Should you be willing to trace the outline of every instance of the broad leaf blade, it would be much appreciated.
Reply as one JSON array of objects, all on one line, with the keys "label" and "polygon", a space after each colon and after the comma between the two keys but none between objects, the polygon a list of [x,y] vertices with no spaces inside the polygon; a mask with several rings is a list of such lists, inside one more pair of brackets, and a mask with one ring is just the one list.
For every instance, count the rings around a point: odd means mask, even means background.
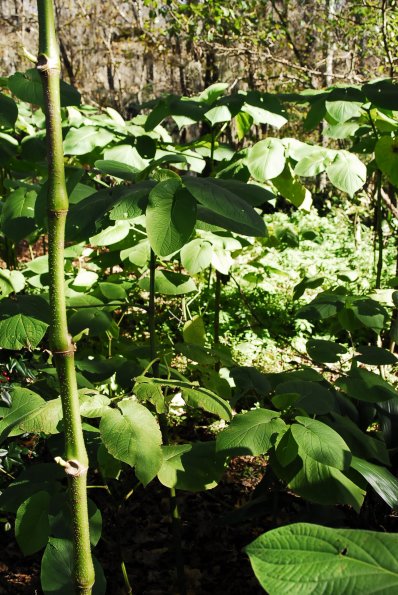
[{"label": "broad leaf blade", "polygon": [[100,425],[101,436],[105,446],[111,455],[135,468],[136,475],[145,486],[155,477],[159,470],[162,462],[161,435],[157,422],[150,412],[143,406],[131,400],[126,400],[119,403],[119,409],[110,409],[103,415]]},{"label": "broad leaf blade", "polygon": [[245,548],[256,576],[263,587],[270,595],[284,595],[288,593],[299,593],[303,595],[318,593],[332,594],[343,593],[352,593],[390,595],[398,590],[398,539],[396,535],[367,531],[334,529],[305,523],[299,523],[272,530],[257,539]]}]

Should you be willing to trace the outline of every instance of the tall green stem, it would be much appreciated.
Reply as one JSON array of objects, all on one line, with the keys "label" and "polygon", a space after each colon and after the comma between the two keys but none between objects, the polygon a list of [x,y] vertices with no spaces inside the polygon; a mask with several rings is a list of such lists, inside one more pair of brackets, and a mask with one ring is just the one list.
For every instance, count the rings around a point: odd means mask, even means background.
[{"label": "tall green stem", "polygon": [[[182,534],[181,519],[179,513],[176,492],[175,488],[170,488],[170,495],[169,500],[172,526],[176,568],[179,595],[186,595],[186,584],[183,557],[181,532]],[[156,341],[156,319],[155,296],[155,277],[157,265],[156,256],[151,248],[150,255],[150,264],[149,268],[150,272],[150,284],[148,315],[148,323],[150,338],[150,358],[153,363],[152,370],[154,376],[159,378],[159,359],[157,358]],[[166,414],[160,413],[158,419],[164,444],[168,445],[169,441],[167,419]]]},{"label": "tall green stem", "polygon": [[377,257],[376,276],[376,280],[375,285],[376,289],[380,289],[381,285],[381,279],[383,264],[383,235],[382,220],[383,214],[381,193],[382,189],[382,176],[381,172],[378,172],[377,188],[377,192],[376,211],[375,215],[376,222],[375,227],[377,246]]},{"label": "tall green stem", "polygon": [[84,442],[79,407],[79,402],[74,361],[74,346],[67,327],[64,274],[64,254],[65,226],[69,203],[65,181],[60,102],[60,63],[58,45],[55,30],[54,10],[52,0],[38,0],[39,34],[39,51],[37,67],[42,79],[45,103],[48,152],[48,195],[47,200],[48,222],[49,285],[51,318],[50,331],[50,344],[59,381],[65,431],[65,460],[57,459],[63,466],[68,477],[69,485],[68,495],[72,517],[72,526],[74,559],[73,576],[75,592],[80,595],[91,595],[95,577],[90,544],[86,483],[88,460]]}]

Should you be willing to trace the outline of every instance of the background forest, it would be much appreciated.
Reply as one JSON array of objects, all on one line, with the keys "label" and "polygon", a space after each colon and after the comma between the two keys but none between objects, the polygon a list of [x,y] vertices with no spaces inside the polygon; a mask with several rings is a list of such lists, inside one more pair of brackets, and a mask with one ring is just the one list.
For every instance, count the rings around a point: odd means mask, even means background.
[{"label": "background forest", "polygon": [[398,589],[398,402],[397,379],[398,309],[398,8],[396,0],[278,0],[184,1],[0,0],[0,545],[0,594],[89,595],[243,595],[299,593],[395,593]]}]

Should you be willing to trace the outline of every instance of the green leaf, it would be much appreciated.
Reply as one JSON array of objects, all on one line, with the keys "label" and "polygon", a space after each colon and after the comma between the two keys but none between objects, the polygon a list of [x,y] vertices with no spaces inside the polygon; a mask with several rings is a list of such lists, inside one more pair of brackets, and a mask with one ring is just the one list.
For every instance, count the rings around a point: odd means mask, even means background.
[{"label": "green leaf", "polygon": [[[45,106],[42,83],[39,72],[35,69],[30,69],[23,73],[17,72],[12,75],[8,78],[8,86],[12,93],[17,96],[20,100],[37,105],[44,109]],[[60,82],[61,101],[61,106],[80,105],[80,94],[75,88],[63,81]]]},{"label": "green leaf", "polygon": [[256,576],[263,588],[271,595],[284,595],[288,593],[299,593],[303,595],[318,593],[355,593],[368,594],[377,593],[386,595],[398,589],[398,540],[396,535],[359,530],[333,529],[313,524],[299,523],[272,530],[261,536],[245,548]]},{"label": "green leaf", "polygon": [[366,97],[370,99],[374,105],[383,109],[392,110],[396,110],[398,103],[398,86],[395,81],[389,79],[385,79],[363,85],[362,90],[366,95]]},{"label": "green leaf", "polygon": [[311,131],[315,129],[325,117],[326,111],[324,97],[312,103],[310,108],[303,123],[303,127],[305,131]]},{"label": "green leaf", "polygon": [[109,404],[110,406],[110,399],[106,396],[95,391],[88,389],[83,389],[79,391],[80,408],[80,412],[81,416],[89,418],[96,418],[101,417],[107,410]]},{"label": "green leaf", "polygon": [[19,427],[32,412],[40,410],[45,404],[45,401],[39,395],[28,389],[19,387],[14,387],[11,392],[11,407],[6,409],[3,419],[0,422],[0,444],[8,436],[23,434],[25,432]]},{"label": "green leaf", "polygon": [[330,424],[343,438],[348,445],[353,455],[357,456],[366,457],[366,459],[376,460],[384,465],[390,465],[390,461],[389,456],[385,442],[366,433],[361,431],[356,423],[346,416],[343,416],[336,413],[332,412],[332,418]]},{"label": "green leaf", "polygon": [[14,126],[18,116],[18,109],[16,104],[14,100],[10,97],[1,93],[0,94],[0,126],[7,128],[14,128]]},{"label": "green leaf", "polygon": [[282,173],[277,177],[273,179],[273,183],[281,195],[290,201],[295,206],[308,210],[311,206],[312,200],[310,191],[301,183],[299,179],[293,176],[290,166],[286,165]]},{"label": "green leaf", "polygon": [[148,197],[151,190],[155,184],[153,181],[144,181],[128,187],[123,194],[120,199],[116,201],[109,213],[109,218],[112,220],[118,220],[133,219],[139,217],[144,213],[148,203]]},{"label": "green leaf", "polygon": [[98,284],[100,290],[102,294],[107,300],[116,301],[120,300],[121,301],[127,298],[126,290],[122,286],[115,283],[107,282],[101,282]]},{"label": "green leaf", "polygon": [[35,211],[35,203],[37,195],[35,191],[28,191],[22,187],[11,193],[7,198],[4,204],[1,214],[1,229],[6,236],[15,242],[17,242],[26,237],[36,229],[36,225],[34,217]]},{"label": "green leaf", "polygon": [[19,507],[17,511],[15,523],[15,536],[19,546],[25,556],[30,555],[37,552],[46,546],[49,536],[49,526],[48,511],[50,499],[49,493],[44,491],[39,491],[22,503]]},{"label": "green leaf", "polygon": [[398,507],[398,479],[386,468],[369,462],[361,458],[352,457],[351,467],[363,476],[379,496],[392,508],[397,509]]},{"label": "green leaf", "polygon": [[20,422],[19,427],[22,430],[27,433],[38,434],[43,433],[51,435],[59,433],[58,425],[63,418],[61,399],[57,398],[46,402],[41,408],[30,413]]},{"label": "green leaf", "polygon": [[312,177],[317,175],[324,171],[328,162],[328,151],[320,147],[310,153],[299,160],[294,169],[294,173],[296,176],[307,177]]},{"label": "green leaf", "polygon": [[4,298],[13,293],[17,293],[23,290],[25,286],[25,277],[21,272],[16,270],[0,269],[0,291]]},{"label": "green leaf", "polygon": [[293,437],[299,447],[299,456],[303,453],[308,456],[321,463],[342,470],[346,470],[349,466],[351,459],[351,454],[347,445],[337,432],[322,422],[309,418],[297,416],[296,419],[297,423],[292,424],[291,431]]},{"label": "green leaf", "polygon": [[280,140],[275,138],[268,138],[257,143],[249,149],[247,157],[247,165],[252,177],[262,182],[271,179],[275,178],[281,174],[285,166],[284,146]]},{"label": "green leaf", "polygon": [[199,273],[210,265],[212,259],[213,249],[211,243],[207,240],[199,238],[191,241],[183,246],[180,253],[182,266],[192,275]]},{"label": "green leaf", "polygon": [[185,323],[183,329],[183,338],[185,342],[201,346],[204,346],[206,341],[206,333],[204,324],[202,316],[196,315],[190,320]]},{"label": "green leaf", "polygon": [[301,450],[300,455],[291,463],[281,468],[274,456],[271,459],[272,468],[279,478],[286,482],[291,490],[308,501],[325,505],[344,504],[350,505],[357,511],[359,511],[364,499],[365,492],[339,470],[333,467],[319,463],[312,458],[308,456]]},{"label": "green leaf", "polygon": [[347,349],[343,346],[332,341],[311,339],[306,343],[307,352],[313,361],[321,363],[334,363],[339,361],[341,355],[347,353]]},{"label": "green leaf", "polygon": [[389,178],[390,182],[396,186],[398,186],[398,143],[397,139],[390,136],[382,136],[377,142],[375,146],[375,158],[378,166],[383,173]]},{"label": "green leaf", "polygon": [[274,440],[279,433],[284,432],[286,427],[278,412],[265,409],[257,409],[246,413],[236,415],[228,427],[217,436],[217,451],[224,451],[231,456],[244,455],[255,455],[266,454],[273,444]]},{"label": "green leaf", "polygon": [[156,475],[162,465],[161,434],[157,422],[150,412],[143,406],[133,400],[123,400],[118,403],[119,409],[109,409],[103,416],[100,423],[100,430],[103,443],[111,455],[135,468],[135,472],[139,480],[146,486]]},{"label": "green leaf", "polygon": [[69,328],[73,336],[76,336],[86,329],[89,329],[90,334],[93,336],[100,336],[108,332],[115,338],[117,338],[119,334],[119,328],[116,323],[107,312],[94,307],[92,308],[88,307],[77,311],[69,318]]},{"label": "green leaf", "polygon": [[[44,595],[69,595],[74,592],[73,567],[73,545],[71,540],[50,537],[42,559],[40,579],[42,588]],[[93,559],[95,574],[95,583],[92,591],[92,595],[105,595],[106,589],[106,582],[102,568],[94,556]]]},{"label": "green leaf", "polygon": [[183,181],[185,185],[198,202],[208,209],[221,216],[238,224],[243,226],[243,234],[246,235],[246,230],[250,229],[253,236],[265,236],[265,226],[262,219],[246,201],[232,191],[224,187],[215,180],[208,178],[197,178],[185,176]]},{"label": "green leaf", "polygon": [[102,172],[109,175],[128,181],[135,182],[138,174],[140,170],[130,165],[113,160],[96,160],[94,166]]},{"label": "green leaf", "polygon": [[101,443],[98,449],[97,454],[97,459],[101,475],[105,478],[118,479],[122,469],[122,462],[114,458],[106,449],[102,443]]},{"label": "green leaf", "polygon": [[357,118],[361,116],[362,110],[361,103],[350,101],[346,101],[338,100],[336,101],[326,101],[325,106],[328,113],[336,122],[343,123],[353,118]]},{"label": "green leaf", "polygon": [[371,403],[375,403],[397,397],[398,393],[393,386],[377,374],[368,370],[361,368],[351,370],[347,376],[337,379],[336,384],[352,398]]},{"label": "green leaf", "polygon": [[339,151],[331,164],[327,166],[326,171],[330,181],[335,187],[349,194],[351,197],[365,184],[367,172],[366,167],[355,155],[346,151]]},{"label": "green leaf", "polygon": [[183,444],[163,447],[163,462],[158,474],[159,481],[166,487],[193,492],[197,492],[214,488],[220,480],[224,471],[225,459],[223,455],[217,454],[214,441],[207,442],[198,442],[191,444]]},{"label": "green leaf", "polygon": [[160,386],[150,381],[146,382],[136,382],[134,386],[134,392],[138,399],[142,402],[148,401],[154,405],[158,414],[166,413],[165,401],[162,390]]},{"label": "green leaf", "polygon": [[393,365],[398,362],[398,358],[392,353],[389,350],[374,346],[368,346],[360,345],[355,349],[360,354],[355,356],[355,360],[368,365]]},{"label": "green leaf", "polygon": [[295,404],[296,408],[303,408],[309,415],[318,414],[320,415],[329,413],[330,411],[334,409],[335,402],[332,393],[318,382],[307,381],[303,380],[290,380],[279,384],[276,386],[276,394],[297,394],[299,397]]},{"label": "green leaf", "polygon": [[94,246],[108,246],[120,242],[128,236],[130,229],[130,225],[128,221],[119,220],[115,222],[115,224],[106,228],[97,234],[89,238],[90,244]]},{"label": "green leaf", "polygon": [[250,130],[253,124],[253,119],[249,113],[239,112],[235,117],[236,128],[237,132],[238,140],[242,140]]},{"label": "green leaf", "polygon": [[91,152],[98,147],[102,148],[111,142],[114,138],[114,134],[104,128],[87,125],[79,128],[71,128],[68,132],[64,140],[64,151],[65,155],[84,155]]},{"label": "green leaf", "polygon": [[1,301],[0,306],[0,347],[5,349],[18,350],[24,348],[33,349],[39,344],[45,333],[48,327],[47,318],[48,308],[48,304],[42,297],[31,295],[19,295],[14,299],[7,298]]},{"label": "green leaf", "polygon": [[261,93],[254,91],[250,91],[246,96],[245,101],[242,107],[242,112],[247,113],[253,118],[254,123],[259,124],[268,124],[274,127],[279,128],[287,123],[286,112],[282,107],[278,99],[275,95],[268,93]]},{"label": "green leaf", "polygon": [[[186,275],[165,270],[156,270],[155,275],[155,292],[167,295],[182,295],[197,290],[195,283],[191,278]],[[149,291],[149,276],[142,278],[139,282],[139,287],[145,291]]]},{"label": "green leaf", "polygon": [[190,193],[181,188],[180,181],[171,179],[160,183],[150,192],[148,206],[146,212],[146,226],[149,242],[154,252],[159,256],[167,256],[181,249],[188,241],[194,229],[196,218],[196,202]]},{"label": "green leaf", "polygon": [[220,105],[214,107],[207,111],[204,115],[211,124],[213,126],[218,123],[227,122],[231,121],[232,115],[229,109],[226,105]]}]

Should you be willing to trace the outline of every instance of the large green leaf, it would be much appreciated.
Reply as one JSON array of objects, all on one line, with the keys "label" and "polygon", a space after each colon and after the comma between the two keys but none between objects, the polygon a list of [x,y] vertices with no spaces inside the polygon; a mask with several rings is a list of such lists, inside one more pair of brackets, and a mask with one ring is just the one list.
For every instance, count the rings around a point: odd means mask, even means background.
[{"label": "large green leaf", "polygon": [[299,456],[291,462],[283,461],[286,465],[282,466],[282,463],[273,456],[271,460],[272,467],[277,476],[288,484],[288,487],[304,499],[324,505],[345,504],[352,506],[357,511],[359,511],[364,500],[365,492],[342,472],[334,467],[322,464],[300,451]]},{"label": "large green leaf", "polygon": [[261,182],[275,178],[281,174],[285,166],[285,150],[284,146],[280,140],[275,138],[268,138],[257,143],[248,150],[247,163],[251,176]]},{"label": "large green leaf", "polygon": [[305,177],[312,177],[317,175],[324,171],[329,161],[328,152],[327,150],[321,147],[314,147],[314,150],[300,159],[296,165],[294,169],[294,174],[298,176]]},{"label": "large green leaf", "polygon": [[63,417],[61,398],[56,398],[45,403],[42,407],[37,410],[35,410],[26,416],[17,426],[26,433],[38,434],[42,433],[49,434],[55,434],[59,433],[59,424]]},{"label": "large green leaf", "polygon": [[[44,595],[69,595],[74,592],[73,567],[73,547],[72,540],[50,537],[42,559],[40,579]],[[105,595],[106,589],[106,582],[102,568],[94,556],[93,559],[95,574],[95,583],[92,591],[92,595]]]},{"label": "large green leaf", "polygon": [[337,432],[325,424],[317,420],[309,418],[297,416],[296,419],[297,423],[292,424],[291,429],[291,433],[299,448],[299,454],[304,453],[320,463],[342,470],[346,470],[349,466],[351,459],[351,454],[347,445]]},{"label": "large green leaf", "polygon": [[224,471],[225,457],[221,454],[217,454],[214,441],[204,442],[200,442],[189,444],[183,444],[163,447],[163,462],[158,474],[158,478],[161,483],[167,487],[196,492],[214,488],[219,482]]},{"label": "large green leaf", "polygon": [[[30,69],[23,73],[17,72],[12,75],[8,78],[8,86],[12,93],[17,96],[20,100],[37,105],[44,109],[44,100],[42,83],[39,72],[35,69]],[[60,82],[61,101],[61,106],[80,105],[80,94],[75,88],[63,81]]]},{"label": "large green leaf", "polygon": [[[165,270],[156,270],[155,275],[155,292],[167,295],[181,295],[197,290],[194,280],[186,275]],[[142,278],[139,282],[139,287],[145,291],[149,291],[149,276]]]},{"label": "large green leaf", "polygon": [[343,416],[333,412],[332,419],[329,423],[343,438],[348,445],[353,455],[364,457],[367,459],[374,460],[385,465],[390,466],[390,461],[389,456],[385,442],[366,433],[361,430],[356,423],[346,416]]},{"label": "large green leaf", "polygon": [[149,200],[146,212],[146,228],[150,244],[154,252],[159,256],[166,256],[178,251],[187,243],[193,231],[196,220],[196,202],[190,193],[181,188],[180,180],[171,179],[159,183],[152,190],[149,195]]},{"label": "large green leaf", "polygon": [[375,146],[375,158],[378,166],[383,173],[389,178],[390,182],[396,186],[398,186],[398,140],[389,136],[382,136],[377,142]]},{"label": "large green leaf", "polygon": [[217,436],[217,451],[224,451],[231,456],[240,455],[258,455],[267,453],[273,444],[273,441],[279,433],[284,432],[286,427],[278,412],[265,409],[257,409],[243,414],[239,414],[234,417],[230,425]]},{"label": "large green leaf", "polygon": [[39,395],[28,389],[19,387],[14,387],[11,392],[11,406],[5,409],[3,418],[0,422],[0,444],[8,436],[23,434],[24,430],[20,428],[22,424],[32,412],[40,411],[40,409],[47,403]]},{"label": "large green leaf", "polygon": [[155,184],[153,181],[144,181],[128,187],[118,200],[116,202],[109,213],[109,218],[112,220],[134,219],[140,216],[144,213],[148,203],[148,197],[151,190]]},{"label": "large green leaf", "polygon": [[129,233],[130,229],[130,225],[128,221],[118,220],[112,226],[107,227],[97,234],[94,235],[89,238],[89,241],[92,246],[107,246],[119,243],[127,237]]},{"label": "large green leaf", "polygon": [[293,176],[290,166],[286,165],[282,173],[277,177],[273,179],[273,184],[282,196],[290,201],[295,206],[308,210],[311,206],[312,200],[310,191],[301,183],[299,179]]},{"label": "large green leaf", "polygon": [[21,272],[16,270],[0,269],[0,291],[3,297],[6,297],[13,293],[17,293],[23,290],[25,286],[25,277]]},{"label": "large green leaf", "polygon": [[113,160],[99,160],[95,161],[95,167],[104,173],[124,180],[135,182],[135,181],[140,170],[128,164]]},{"label": "large green leaf", "polygon": [[378,107],[389,110],[396,110],[398,103],[398,86],[396,82],[389,79],[385,79],[363,85],[362,89],[368,99],[369,98],[372,102],[372,103]]},{"label": "large green leaf", "polygon": [[206,342],[206,332],[204,322],[202,317],[196,314],[192,319],[185,322],[183,329],[183,336],[184,342],[197,345],[204,346]]},{"label": "large green leaf", "polygon": [[1,229],[5,235],[13,241],[17,242],[26,237],[35,230],[36,226],[34,217],[35,211],[36,192],[22,187],[9,194],[5,202],[1,214]]},{"label": "large green leaf", "polygon": [[339,361],[341,355],[347,353],[347,349],[342,345],[339,344],[332,341],[315,339],[310,339],[306,344],[307,353],[315,362],[326,363],[334,363]]},{"label": "large green leaf", "polygon": [[365,183],[367,174],[366,166],[354,155],[346,151],[339,151],[331,164],[327,166],[326,171],[330,181],[335,187],[347,193],[352,197]]},{"label": "large green leaf", "polygon": [[211,243],[205,239],[198,238],[191,241],[183,246],[180,253],[181,257],[181,262],[184,268],[192,275],[196,274],[209,266],[212,259],[213,249]]},{"label": "large green leaf", "polygon": [[398,359],[390,350],[379,347],[363,345],[359,345],[356,349],[358,355],[355,356],[355,360],[368,365],[393,365],[398,363]]},{"label": "large green leaf", "polygon": [[351,466],[366,479],[371,486],[390,507],[396,509],[398,508],[398,480],[387,468],[371,463],[361,458],[353,457],[352,459]]},{"label": "large green leaf", "polygon": [[246,235],[247,228],[251,229],[253,236],[265,236],[265,226],[262,219],[247,202],[233,191],[226,188],[216,181],[210,178],[197,178],[185,176],[183,181],[185,185],[198,202],[211,211],[225,218],[243,226],[243,234]]},{"label": "large green leaf", "polygon": [[49,526],[48,511],[50,500],[50,496],[48,492],[44,491],[38,491],[22,503],[19,507],[17,511],[15,523],[15,536],[19,546],[25,556],[35,553],[46,546],[49,536],[50,527]]},{"label": "large green leaf", "polygon": [[259,537],[245,549],[257,578],[269,595],[284,595],[288,593],[304,595],[319,593],[329,594],[346,593],[369,595],[375,593],[386,595],[394,593],[398,588],[398,539],[396,535],[359,530],[335,529],[307,523],[299,523],[270,531]]},{"label": "large green leaf", "polygon": [[362,110],[361,103],[350,101],[337,100],[333,101],[326,101],[325,106],[328,113],[336,122],[343,123],[353,118],[357,118],[362,114]]},{"label": "large green leaf", "polygon": [[131,400],[124,400],[118,403],[118,409],[110,409],[103,414],[100,424],[101,436],[105,446],[111,455],[135,468],[135,473],[141,482],[146,485],[156,476],[162,464],[161,435],[159,427],[154,417],[143,405]]},{"label": "large green leaf", "polygon": [[0,94],[0,126],[7,128],[13,128],[17,119],[18,115],[18,109],[16,104],[14,100],[10,97],[1,93]]},{"label": "large green leaf", "polygon": [[363,368],[352,369],[347,376],[339,378],[336,382],[338,386],[352,398],[371,403],[375,403],[398,397],[398,393],[391,384],[390,384],[379,375]]},{"label": "large green leaf", "polygon": [[0,306],[0,347],[5,349],[18,350],[24,348],[33,349],[39,344],[45,333],[48,327],[48,304],[43,298],[33,295],[19,295],[14,299],[7,298],[1,301]]},{"label": "large green leaf", "polygon": [[250,115],[253,119],[254,123],[259,124],[268,124],[277,128],[279,128],[287,122],[286,112],[282,107],[277,97],[269,93],[261,93],[254,91],[250,91],[245,98],[245,102],[242,107],[242,111]]},{"label": "large green leaf", "polygon": [[98,147],[102,148],[111,142],[114,138],[114,134],[104,128],[89,125],[78,128],[71,128],[68,132],[64,140],[64,153],[67,155],[85,155]]},{"label": "large green leaf", "polygon": [[100,336],[106,333],[110,333],[115,338],[117,338],[119,333],[119,328],[116,323],[111,317],[109,313],[97,308],[86,307],[79,310],[72,315],[69,320],[69,329],[74,337],[86,329],[89,329],[90,334],[93,336]]},{"label": "large green leaf", "polygon": [[288,380],[278,384],[276,388],[276,395],[289,394],[295,394],[299,397],[295,403],[296,407],[304,409],[308,414],[325,414],[334,409],[334,398],[332,393],[318,382],[303,380]]}]

